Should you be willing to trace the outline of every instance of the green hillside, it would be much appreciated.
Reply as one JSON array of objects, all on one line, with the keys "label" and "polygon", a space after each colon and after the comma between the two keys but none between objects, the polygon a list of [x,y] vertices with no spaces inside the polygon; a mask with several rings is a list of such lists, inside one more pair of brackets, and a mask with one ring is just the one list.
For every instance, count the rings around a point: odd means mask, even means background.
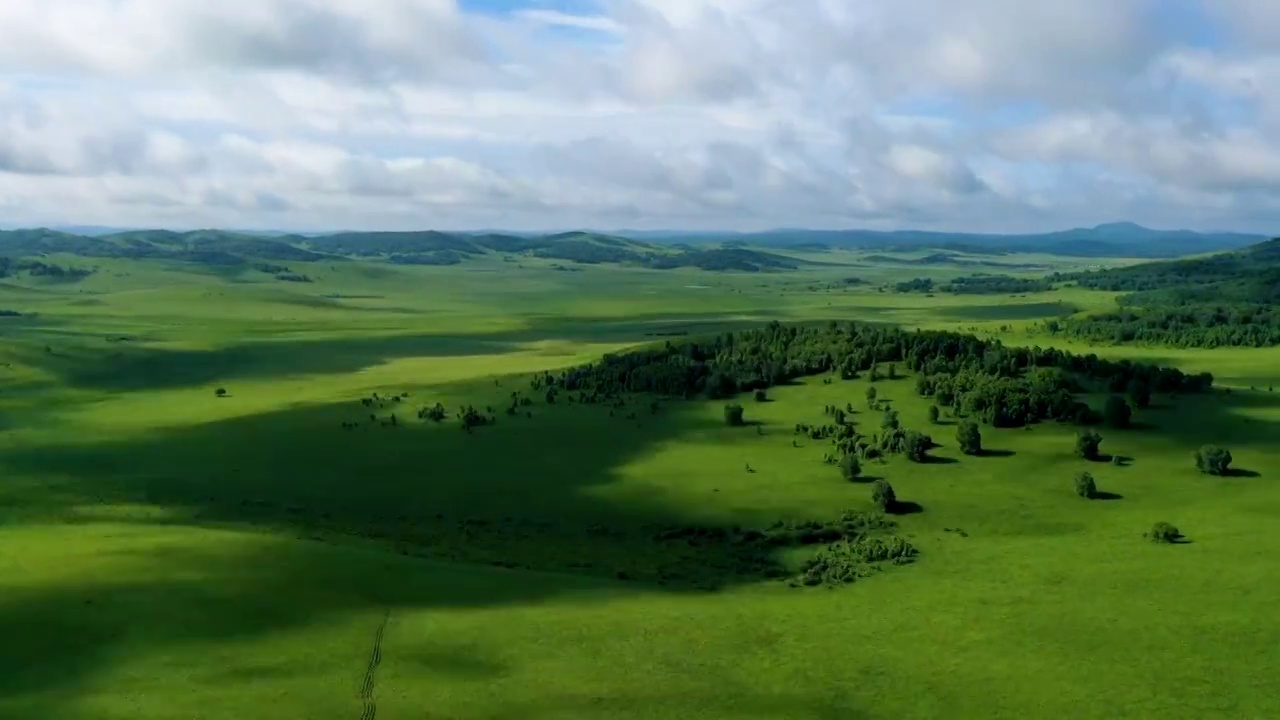
[{"label": "green hillside", "polygon": [[1120,310],[1048,325],[1051,332],[1098,341],[1162,343],[1188,347],[1215,347],[1229,344],[1258,347],[1280,344],[1280,313],[1274,305],[1280,301],[1280,238],[1235,251],[1200,257],[1082,273],[1052,275],[1051,281],[1071,281],[1085,288],[1125,293],[1117,298]]},{"label": "green hillside", "polygon": [[656,269],[691,267],[705,270],[768,271],[797,267],[797,260],[768,252],[736,248],[673,249],[595,233],[578,232],[532,237],[487,234],[477,235],[432,231],[410,232],[352,232],[312,237],[289,235],[267,238],[215,230],[180,232],[160,230],[129,231],[94,237],[85,237],[41,229],[35,230],[0,231],[0,257],[10,259],[58,254],[90,258],[146,259],[185,262],[217,267],[236,267],[260,260],[309,263],[354,258],[376,259],[403,265],[454,265],[492,254],[535,259],[565,261],[580,264],[619,264]]}]

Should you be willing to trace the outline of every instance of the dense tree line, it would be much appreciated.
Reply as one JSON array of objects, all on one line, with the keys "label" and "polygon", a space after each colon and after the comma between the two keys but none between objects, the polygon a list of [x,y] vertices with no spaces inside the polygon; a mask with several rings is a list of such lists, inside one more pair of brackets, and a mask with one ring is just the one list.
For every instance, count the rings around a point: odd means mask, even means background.
[{"label": "dense tree line", "polygon": [[946,331],[910,331],[888,326],[853,323],[832,323],[822,327],[789,325],[774,322],[762,328],[675,343],[619,354],[610,354],[593,363],[546,375],[541,382],[569,390],[605,396],[631,392],[647,392],[671,396],[722,399],[800,378],[830,372],[851,378],[880,364],[901,363],[918,374],[917,392],[935,399],[936,405],[953,407],[997,425],[1012,426],[1043,419],[1090,421],[1099,419],[1073,397],[1080,381],[1100,381],[1122,393],[1134,380],[1154,392],[1198,392],[1212,387],[1211,374],[1186,375],[1177,369],[1070,353],[1055,349],[1006,347],[1000,342]]},{"label": "dense tree line", "polygon": [[1018,278],[1006,275],[987,275],[983,274],[956,278],[941,287],[943,291],[958,294],[1011,294],[1037,292],[1045,292],[1053,289],[1053,284],[1049,280],[1043,279]]},{"label": "dense tree line", "polygon": [[927,293],[934,291],[934,281],[929,278],[914,278],[914,279],[897,283],[893,286],[895,291],[900,293],[921,292]]},{"label": "dense tree line", "polygon": [[1159,344],[1180,347],[1209,348],[1231,346],[1264,347],[1280,344],[1280,311],[1273,306],[1258,304],[1195,304],[1189,305],[1137,308],[1128,307],[1112,312],[1093,316],[1047,321],[1044,326],[1050,333],[1095,342]]},{"label": "dense tree line", "polygon": [[916,278],[894,284],[893,289],[901,294],[914,292],[927,293],[937,290],[955,294],[1010,294],[1048,291],[1053,289],[1053,283],[1048,279],[1039,279],[1017,278],[1006,275],[977,274],[955,278],[948,282],[940,285],[930,278]]},{"label": "dense tree line", "polygon": [[59,279],[80,279],[91,275],[94,271],[86,269],[69,267],[33,260],[14,259],[9,257],[0,256],[0,278],[15,276],[22,272],[26,272],[31,277],[49,277]]}]

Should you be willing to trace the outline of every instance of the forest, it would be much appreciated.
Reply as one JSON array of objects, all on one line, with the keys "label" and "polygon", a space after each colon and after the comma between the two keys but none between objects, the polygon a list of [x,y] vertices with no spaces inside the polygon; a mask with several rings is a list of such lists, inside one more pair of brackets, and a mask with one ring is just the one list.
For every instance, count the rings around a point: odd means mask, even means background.
[{"label": "forest", "polygon": [[1053,282],[1072,282],[1089,289],[1127,293],[1117,298],[1118,310],[1093,316],[1046,321],[1044,328],[1053,334],[1096,342],[1157,344],[1190,348],[1207,348],[1233,346],[1264,347],[1280,344],[1280,318],[1273,306],[1280,298],[1280,238],[1237,251],[1208,257],[1144,264],[1129,267],[1069,274],[1054,273],[1047,279]]},{"label": "forest", "polygon": [[1227,305],[1206,303],[1170,306],[1144,307],[1125,307],[1113,312],[1090,316],[1048,320],[1043,327],[1052,334],[1093,342],[1155,344],[1186,348],[1243,347],[1265,347],[1280,344],[1280,314],[1273,305],[1241,304]]},{"label": "forest", "polygon": [[645,391],[669,396],[723,398],[785,384],[798,378],[831,372],[849,380],[868,372],[872,381],[897,379],[897,362],[918,375],[916,392],[1000,427],[1015,427],[1050,419],[1086,425],[1102,418],[1073,395],[1089,389],[1122,392],[1135,385],[1155,393],[1200,392],[1210,390],[1214,379],[1210,373],[1185,374],[1178,369],[1039,348],[1011,348],[998,341],[944,331],[916,331],[859,323],[831,323],[823,327],[785,325],[775,322],[763,328],[719,335],[708,341],[666,342],[662,347],[604,356],[600,361],[554,374],[545,373],[543,386],[581,392],[585,399]]}]

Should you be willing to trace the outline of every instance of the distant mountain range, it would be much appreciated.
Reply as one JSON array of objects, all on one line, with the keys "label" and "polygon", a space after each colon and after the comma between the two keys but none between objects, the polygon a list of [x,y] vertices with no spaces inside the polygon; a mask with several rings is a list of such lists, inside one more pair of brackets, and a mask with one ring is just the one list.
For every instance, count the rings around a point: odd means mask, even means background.
[{"label": "distant mountain range", "polygon": [[732,242],[761,247],[792,248],[816,247],[869,249],[874,248],[932,248],[976,251],[1037,252],[1076,257],[1123,257],[1166,258],[1240,248],[1266,239],[1265,235],[1228,232],[1200,232],[1188,230],[1158,230],[1127,222],[1117,222],[1092,227],[1042,233],[1018,234],[991,234],[904,230],[893,231],[781,229],[748,233],[700,233],[619,231],[617,235],[657,242]]},{"label": "distant mountain range", "polygon": [[[252,230],[220,231],[233,236],[273,238],[288,241],[337,236],[366,238],[420,236],[427,235],[466,238],[503,236],[530,239],[588,235],[594,237],[611,237],[660,245],[718,245],[726,243],[764,248],[811,248],[906,249],[933,248],[983,252],[1037,252],[1076,257],[1121,257],[1168,258],[1240,248],[1264,239],[1265,235],[1230,232],[1207,232],[1153,229],[1129,222],[1115,222],[1092,227],[1040,233],[1008,234],[947,232],[914,230],[881,231],[852,229],[844,230],[779,229],[758,232],[654,230],[619,230],[610,232],[546,233],[494,230],[459,232],[414,231],[406,232],[373,232],[293,233],[276,230]],[[60,226],[51,230],[81,237],[108,237],[143,230],[88,226]]]},{"label": "distant mountain range", "polygon": [[1030,235],[963,234],[906,230],[889,232],[867,231],[778,230],[758,233],[644,233],[644,238],[589,232],[543,234],[418,231],[394,232],[348,232],[314,235],[263,232],[138,230],[112,231],[108,228],[77,227],[78,233],[46,228],[0,231],[0,260],[7,260],[7,267],[53,274],[57,267],[40,259],[56,253],[83,257],[167,260],[214,266],[265,266],[285,278],[295,274],[289,267],[272,263],[308,263],[368,257],[404,265],[453,265],[495,254],[512,263],[528,257],[563,261],[576,265],[606,263],[661,269],[692,267],[706,270],[773,271],[821,263],[810,255],[804,260],[787,256],[785,251],[845,249],[917,250],[925,248],[995,256],[1020,251],[1093,258],[1110,257],[1170,258],[1243,248],[1265,238],[1248,234],[1153,230],[1130,223],[1114,223],[1091,228]]}]

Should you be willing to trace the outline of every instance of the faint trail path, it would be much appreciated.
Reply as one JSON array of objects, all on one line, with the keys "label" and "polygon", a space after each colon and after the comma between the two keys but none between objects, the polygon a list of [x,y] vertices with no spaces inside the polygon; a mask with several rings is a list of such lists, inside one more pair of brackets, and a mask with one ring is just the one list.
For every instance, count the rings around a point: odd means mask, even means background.
[{"label": "faint trail path", "polygon": [[359,693],[362,704],[362,712],[359,720],[376,720],[377,714],[377,706],[375,694],[376,672],[382,658],[382,642],[390,617],[390,611],[386,610],[376,631],[367,667]]}]

